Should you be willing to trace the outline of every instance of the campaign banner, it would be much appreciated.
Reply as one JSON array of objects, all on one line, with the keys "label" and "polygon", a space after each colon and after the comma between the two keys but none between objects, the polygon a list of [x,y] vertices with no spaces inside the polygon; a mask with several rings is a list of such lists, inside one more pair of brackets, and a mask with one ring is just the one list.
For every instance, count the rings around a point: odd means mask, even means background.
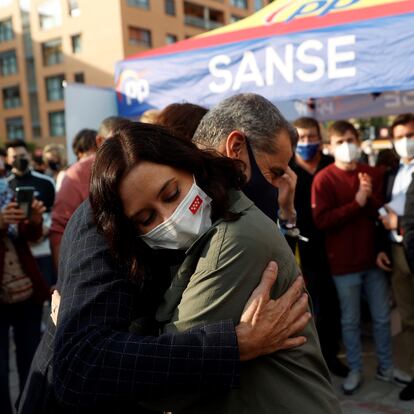
[{"label": "campaign banner", "polygon": [[414,89],[414,12],[384,18],[362,21],[296,33],[258,38],[170,54],[153,55],[119,62],[116,68],[116,83],[118,110],[121,115],[133,118],[152,108],[162,108],[173,102],[190,102],[210,107],[228,96],[244,92],[259,93],[273,102],[301,100],[307,99]]}]

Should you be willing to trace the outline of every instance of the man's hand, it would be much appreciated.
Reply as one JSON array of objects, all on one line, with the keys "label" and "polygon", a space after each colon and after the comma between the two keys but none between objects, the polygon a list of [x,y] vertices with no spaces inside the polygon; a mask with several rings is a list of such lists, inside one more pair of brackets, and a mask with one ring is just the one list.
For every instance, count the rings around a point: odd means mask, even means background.
[{"label": "man's hand", "polygon": [[388,272],[392,271],[391,264],[391,262],[388,256],[385,252],[381,252],[377,255],[376,262],[377,266],[381,269]]},{"label": "man's hand", "polygon": [[248,360],[280,350],[287,349],[302,345],[307,341],[304,336],[294,336],[303,330],[311,317],[308,307],[308,296],[304,291],[304,284],[303,277],[299,276],[286,293],[276,300],[269,300],[271,290],[277,277],[277,266],[276,262],[270,262],[263,274],[261,282],[252,294],[245,306],[240,322],[236,327],[236,332],[241,360]]},{"label": "man's hand", "polygon": [[31,206],[31,212],[30,219],[28,219],[23,210],[19,207],[18,203],[14,202],[9,203],[2,211],[3,222],[6,224],[17,224],[20,222],[30,222],[34,224],[42,224],[42,214],[46,209],[41,201],[34,199]]},{"label": "man's hand", "polygon": [[372,180],[370,176],[368,174],[364,173],[359,173],[358,175],[359,181],[360,183],[359,188],[355,196],[355,199],[362,208],[366,205],[368,199],[372,194]]},{"label": "man's hand", "polygon": [[279,211],[279,217],[284,220],[291,222],[296,222],[296,212],[294,206],[294,199],[297,181],[297,176],[293,170],[289,166],[284,175],[279,178],[272,184],[279,189],[279,193],[278,197]]},{"label": "man's hand", "polygon": [[379,218],[385,228],[386,229],[390,231],[393,230],[397,230],[398,228],[398,215],[391,208],[386,205],[384,206],[387,211],[387,215],[381,216]]},{"label": "man's hand", "polygon": [[43,220],[43,214],[46,210],[46,208],[42,202],[38,200],[34,199],[31,206],[31,212],[29,222],[33,223],[34,224],[41,224]]}]

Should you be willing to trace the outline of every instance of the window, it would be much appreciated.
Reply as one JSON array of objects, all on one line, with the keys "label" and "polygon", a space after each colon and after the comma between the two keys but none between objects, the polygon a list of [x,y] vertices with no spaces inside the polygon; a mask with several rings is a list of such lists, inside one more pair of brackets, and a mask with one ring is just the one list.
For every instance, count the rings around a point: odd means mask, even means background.
[{"label": "window", "polygon": [[14,50],[4,52],[0,53],[0,75],[5,76],[11,75],[17,73],[17,65],[16,54]]},{"label": "window", "polygon": [[186,25],[193,26],[208,30],[216,28],[222,26],[224,23],[224,13],[219,10],[209,8],[198,4],[186,1],[184,3],[184,21]]},{"label": "window", "polygon": [[39,18],[39,25],[42,30],[48,30],[57,27],[61,26],[62,22],[62,13],[60,0],[47,0],[37,6],[37,10]]},{"label": "window", "polygon": [[128,0],[128,5],[134,7],[142,8],[143,9],[149,9],[150,7],[150,0]]},{"label": "window", "polygon": [[65,120],[64,111],[56,111],[52,112],[49,112],[48,116],[49,120],[49,128],[50,136],[64,136],[65,134]]},{"label": "window", "polygon": [[247,9],[248,7],[247,0],[231,0],[231,4],[232,6],[244,9]]},{"label": "window", "polygon": [[165,12],[166,14],[171,16],[175,16],[176,13],[175,8],[175,0],[164,0]]},{"label": "window", "polygon": [[11,5],[13,1],[14,0],[0,0],[0,8],[7,7]]},{"label": "window", "polygon": [[254,3],[254,7],[255,11],[257,11],[264,7],[264,1],[262,0],[255,0]]},{"label": "window", "polygon": [[5,20],[0,22],[0,43],[8,41],[13,39],[14,37],[13,29],[12,24],[12,20],[11,18],[7,20]]},{"label": "window", "polygon": [[232,14],[230,17],[230,22],[233,23],[239,21],[243,19],[243,17],[235,15]]},{"label": "window", "polygon": [[2,93],[3,97],[3,105],[5,109],[11,108],[15,108],[21,106],[21,102],[19,86],[11,86],[13,87],[8,87],[3,89]]},{"label": "window", "polygon": [[49,101],[56,101],[63,100],[64,96],[63,91],[63,82],[65,79],[64,75],[55,75],[57,76],[53,76],[47,77],[45,79],[46,93],[48,102]]},{"label": "window", "polygon": [[79,34],[71,36],[72,53],[77,54],[81,53],[81,36],[82,35]]},{"label": "window", "polygon": [[43,65],[47,66],[62,63],[63,59],[62,48],[62,43],[61,39],[54,39],[56,40],[49,41],[42,44]]},{"label": "window", "polygon": [[151,47],[152,45],[151,33],[149,30],[135,27],[130,27],[128,28],[129,32],[129,44],[136,46],[144,46]]},{"label": "window", "polygon": [[172,44],[176,42],[177,42],[177,36],[173,34],[167,34],[166,37],[166,44]]},{"label": "window", "polygon": [[74,81],[77,83],[85,83],[85,77],[83,72],[79,72],[74,74]]},{"label": "window", "polygon": [[78,17],[81,13],[78,3],[78,0],[69,0],[68,3],[69,15],[72,17]]},{"label": "window", "polygon": [[13,117],[15,118],[10,118],[6,119],[6,127],[7,139],[10,140],[14,140],[18,139],[23,140],[24,138],[24,130],[23,121],[22,117]]}]

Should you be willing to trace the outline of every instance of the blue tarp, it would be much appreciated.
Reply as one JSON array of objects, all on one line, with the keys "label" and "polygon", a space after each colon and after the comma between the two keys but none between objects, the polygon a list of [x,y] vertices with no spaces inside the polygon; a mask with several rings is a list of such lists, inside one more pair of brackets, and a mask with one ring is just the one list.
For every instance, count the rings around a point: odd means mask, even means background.
[{"label": "blue tarp", "polygon": [[[198,42],[188,42],[188,49],[182,47],[177,51],[162,50],[121,61],[116,65],[116,80],[119,112],[121,116],[136,117],[149,108],[162,108],[171,103],[187,101],[210,107],[225,98],[236,93],[247,92],[259,93],[274,102],[302,100],[327,97],[395,91],[414,90],[414,1],[404,2],[388,2],[390,13],[384,13],[384,4],[379,17],[358,19],[358,13],[362,14],[361,9],[349,13],[355,20],[336,25],[328,24],[308,30],[261,36],[255,31],[254,38],[237,41],[237,32],[234,32],[234,41],[221,43],[222,35],[204,37],[202,47],[193,47]],[[403,3],[404,9],[393,7]],[[286,25],[298,23],[290,20]],[[323,16],[324,20],[333,16]],[[319,17],[313,16],[316,23]]]}]

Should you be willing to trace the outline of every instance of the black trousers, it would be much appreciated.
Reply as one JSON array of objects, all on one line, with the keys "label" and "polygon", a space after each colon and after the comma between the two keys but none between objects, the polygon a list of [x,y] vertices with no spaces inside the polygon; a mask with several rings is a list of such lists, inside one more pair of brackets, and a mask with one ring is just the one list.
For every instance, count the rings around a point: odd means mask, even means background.
[{"label": "black trousers", "polygon": [[20,390],[23,389],[30,367],[32,359],[39,343],[41,334],[40,332],[42,312],[42,305],[34,304],[30,299],[19,303],[0,305],[0,405],[2,414],[12,414],[12,409],[9,388],[9,366],[10,354],[9,331],[11,327],[16,351],[16,358]]}]

